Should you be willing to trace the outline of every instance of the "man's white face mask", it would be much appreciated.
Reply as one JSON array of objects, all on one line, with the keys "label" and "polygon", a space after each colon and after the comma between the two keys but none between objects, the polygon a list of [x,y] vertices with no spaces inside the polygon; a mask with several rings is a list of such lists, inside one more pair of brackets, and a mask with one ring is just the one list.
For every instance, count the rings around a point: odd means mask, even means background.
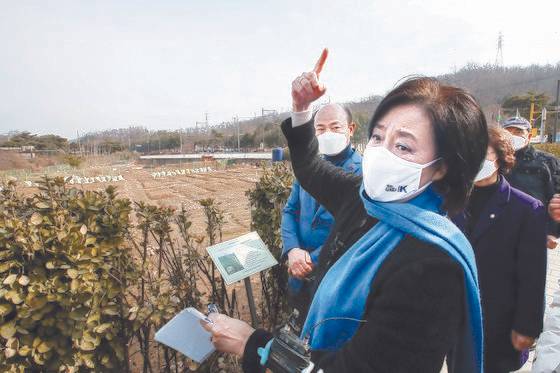
[{"label": "man's white face mask", "polygon": [[476,176],[474,182],[477,182],[487,178],[491,176],[497,169],[496,165],[494,164],[497,162],[486,159],[485,159],[482,166],[480,170]]},{"label": "man's white face mask", "polygon": [[523,148],[527,145],[527,139],[523,137],[514,135],[512,135],[512,143],[515,151],[519,150]]},{"label": "man's white face mask", "polygon": [[431,184],[431,180],[420,188],[420,182],[423,169],[428,167],[438,161],[440,158],[434,160],[425,164],[419,164],[405,160],[397,156],[383,146],[367,146],[363,155],[362,166],[364,189],[368,196],[373,200],[383,202],[390,202],[407,200],[419,194]]},{"label": "man's white face mask", "polygon": [[330,156],[338,154],[344,150],[348,144],[347,134],[341,133],[327,131],[317,136],[317,138],[319,145],[319,153]]}]

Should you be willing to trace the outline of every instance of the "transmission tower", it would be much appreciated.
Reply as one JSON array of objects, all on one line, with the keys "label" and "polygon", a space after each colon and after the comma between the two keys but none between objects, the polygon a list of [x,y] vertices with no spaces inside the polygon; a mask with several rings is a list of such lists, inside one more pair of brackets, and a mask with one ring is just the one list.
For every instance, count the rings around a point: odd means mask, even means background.
[{"label": "transmission tower", "polygon": [[499,67],[503,67],[503,36],[502,32],[500,32],[498,38],[497,46],[497,50],[495,60],[495,65]]}]

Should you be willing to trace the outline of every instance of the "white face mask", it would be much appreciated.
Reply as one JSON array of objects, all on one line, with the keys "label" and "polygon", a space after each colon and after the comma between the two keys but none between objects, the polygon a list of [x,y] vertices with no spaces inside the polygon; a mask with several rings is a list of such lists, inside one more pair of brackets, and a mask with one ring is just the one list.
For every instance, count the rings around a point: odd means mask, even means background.
[{"label": "white face mask", "polygon": [[409,199],[419,194],[432,183],[430,181],[420,188],[420,181],[423,169],[430,166],[441,158],[436,159],[426,164],[419,164],[405,160],[397,156],[382,146],[367,146],[363,154],[362,167],[364,188],[368,196],[373,200],[383,202],[401,201]]},{"label": "white face mask", "polygon": [[494,174],[494,173],[497,169],[496,164],[495,166],[495,161],[492,161],[485,159],[480,170],[476,176],[474,181],[477,182],[487,178]]},{"label": "white face mask", "polygon": [[338,154],[344,150],[348,144],[348,140],[346,134],[328,131],[316,137],[319,144],[319,153],[330,156]]},{"label": "white face mask", "polygon": [[512,135],[512,143],[515,151],[521,149],[526,146],[526,142],[527,140],[523,137]]}]

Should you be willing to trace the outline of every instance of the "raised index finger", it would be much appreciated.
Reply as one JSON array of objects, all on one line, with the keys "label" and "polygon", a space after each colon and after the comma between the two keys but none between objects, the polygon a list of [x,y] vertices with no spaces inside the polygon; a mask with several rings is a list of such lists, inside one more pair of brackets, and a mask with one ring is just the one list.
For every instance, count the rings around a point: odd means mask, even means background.
[{"label": "raised index finger", "polygon": [[328,49],[326,48],[324,48],[321,55],[316,64],[313,70],[317,76],[318,78],[323,68],[325,63],[328,56]]}]

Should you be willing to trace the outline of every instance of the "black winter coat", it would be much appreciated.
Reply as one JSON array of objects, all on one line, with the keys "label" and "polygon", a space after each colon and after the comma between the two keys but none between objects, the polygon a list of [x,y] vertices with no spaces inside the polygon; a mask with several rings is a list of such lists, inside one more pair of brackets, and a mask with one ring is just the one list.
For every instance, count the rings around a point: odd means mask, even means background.
[{"label": "black winter coat", "polygon": [[[465,295],[464,274],[461,266],[436,246],[421,241],[406,235],[381,266],[372,283],[363,318],[368,321],[361,325],[351,340],[341,349],[335,352],[313,351],[312,360],[325,372],[393,372],[408,372],[439,373],[446,353],[451,350],[460,329],[465,321]],[[320,255],[316,278],[318,282],[338,258],[377,222],[366,213],[359,195],[361,177],[348,174],[318,157],[318,146],[312,122],[293,128],[289,118],[281,125],[289,144],[294,172],[302,187],[333,214],[335,223]],[[263,330],[256,330],[246,344],[243,360],[244,372],[259,372],[263,370],[258,363],[257,348],[262,347],[272,338],[271,334]],[[333,308],[338,301],[333,298]]]},{"label": "black winter coat", "polygon": [[[531,144],[515,153],[516,161],[515,165],[509,174],[505,176],[511,186],[541,201],[546,208],[555,193],[560,193],[560,163],[556,157],[552,154],[535,149]],[[548,233],[555,236],[560,235],[560,225],[552,220],[547,213],[548,225]]]}]

